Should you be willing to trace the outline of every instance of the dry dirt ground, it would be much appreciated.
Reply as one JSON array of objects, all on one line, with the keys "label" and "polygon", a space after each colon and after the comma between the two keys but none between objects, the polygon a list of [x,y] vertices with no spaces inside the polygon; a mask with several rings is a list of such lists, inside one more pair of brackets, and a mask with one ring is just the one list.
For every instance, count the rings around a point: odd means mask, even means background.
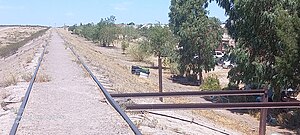
[{"label": "dry dirt ground", "polygon": [[[225,110],[201,110],[191,111],[178,110],[174,111],[155,111],[142,113],[138,112],[127,112],[131,118],[138,126],[144,134],[250,134],[248,135],[258,134],[258,129],[259,121],[247,114],[232,113],[232,112]],[[158,91],[158,79],[157,69],[150,69],[150,74],[149,78],[142,78],[131,74],[130,69],[132,65],[147,66],[152,66],[142,62],[136,62],[131,59],[129,55],[123,54],[120,45],[116,43],[114,47],[100,47],[96,44],[86,40],[63,29],[58,29],[59,32],[69,44],[71,46],[78,52],[81,57],[83,57],[90,67],[92,67],[93,71],[98,77],[105,76],[108,78],[109,87],[112,93],[137,92],[153,92]],[[163,70],[163,91],[176,91],[199,90],[199,86],[194,86],[182,85],[177,83],[173,83],[170,77],[171,75],[168,70]],[[200,97],[194,97],[192,98],[165,98],[163,103],[208,102]],[[153,99],[142,98],[140,99],[117,99],[121,103],[161,103],[158,99],[152,98]],[[295,134],[294,132],[277,127],[267,126],[267,134]],[[222,85],[225,86],[226,82],[226,77],[225,73],[229,70],[216,69],[216,71],[223,72],[221,78],[224,80]],[[166,117],[162,115],[174,116],[175,118]],[[178,119],[183,119],[191,122],[182,121]],[[129,100],[131,102],[124,102]]]}]

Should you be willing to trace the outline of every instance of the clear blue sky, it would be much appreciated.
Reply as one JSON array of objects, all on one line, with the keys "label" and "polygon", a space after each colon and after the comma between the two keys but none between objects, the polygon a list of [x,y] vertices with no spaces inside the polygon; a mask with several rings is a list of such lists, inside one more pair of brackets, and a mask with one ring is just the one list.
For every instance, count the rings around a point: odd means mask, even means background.
[{"label": "clear blue sky", "polygon": [[[168,23],[169,18],[168,17],[170,2],[170,0],[0,0],[0,24],[33,24],[42,25],[61,26],[64,24],[68,25],[79,24],[80,22],[84,23],[93,22],[97,23],[101,18],[108,17],[112,15],[116,16],[117,23],[125,23],[134,22],[138,24],[149,23],[156,23],[158,20],[162,23]],[[223,22],[228,18],[224,16],[224,10],[220,9],[214,2],[209,5],[210,16],[214,16],[218,18]]]}]

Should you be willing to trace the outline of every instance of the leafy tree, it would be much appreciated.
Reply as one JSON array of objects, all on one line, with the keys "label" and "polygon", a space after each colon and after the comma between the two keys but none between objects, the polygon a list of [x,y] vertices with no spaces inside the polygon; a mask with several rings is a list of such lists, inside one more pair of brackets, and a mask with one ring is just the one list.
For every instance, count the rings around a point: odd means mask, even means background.
[{"label": "leafy tree", "polygon": [[113,44],[114,40],[116,40],[117,39],[120,32],[119,28],[115,25],[115,20],[116,20],[114,16],[110,16],[110,17],[104,19],[102,18],[99,23],[98,22],[95,26],[93,23],[83,24],[81,22],[79,26],[75,26],[74,24],[75,29],[73,31],[74,33],[84,37],[89,40],[91,40],[95,42],[99,42],[99,44],[103,46],[107,46]]},{"label": "leafy tree", "polygon": [[157,25],[153,27],[150,27],[148,33],[147,38],[149,42],[150,48],[151,51],[159,58],[162,56],[166,57],[171,55],[172,51],[174,51],[175,47],[176,47],[176,43],[175,38],[172,33],[168,27],[163,27],[159,25]]},{"label": "leafy tree", "polygon": [[133,22],[131,22],[126,25],[135,25],[135,23]]},{"label": "leafy tree", "polygon": [[290,87],[294,87],[300,83],[300,58],[299,27],[300,26],[299,11],[300,4],[295,0],[270,0],[266,1],[244,0],[237,1],[227,1],[227,6],[222,5],[227,9],[227,14],[229,14],[229,18],[226,25],[229,29],[230,34],[237,40],[237,45],[235,50],[233,50],[233,54],[237,56],[236,59],[238,66],[230,71],[229,76],[231,82],[237,83],[247,83],[245,84],[255,83],[264,84],[269,83],[275,89],[275,100],[279,99],[281,89]]},{"label": "leafy tree", "polygon": [[219,45],[221,41],[222,31],[221,26],[220,28],[221,23],[218,19],[214,18],[209,18],[207,15],[208,12],[204,9],[207,5],[207,0],[191,0],[187,1],[177,0],[172,0],[170,8],[171,12],[169,14],[170,20],[170,27],[174,34],[180,36],[179,46],[180,50],[179,51],[180,59],[179,64],[180,64],[179,68],[181,75],[192,76],[199,74],[200,82],[202,82],[202,72],[203,70],[207,72],[214,68],[215,62],[214,63],[213,53],[214,49]]},{"label": "leafy tree", "polygon": [[131,26],[126,26],[121,28],[121,32],[120,32],[122,36],[122,38],[128,41],[131,41],[132,39],[136,39],[140,37],[139,31],[135,28]]},{"label": "leafy tree", "polygon": [[76,25],[72,25],[74,26],[69,26],[68,29],[68,31],[72,31],[72,33],[74,29],[75,31]]}]

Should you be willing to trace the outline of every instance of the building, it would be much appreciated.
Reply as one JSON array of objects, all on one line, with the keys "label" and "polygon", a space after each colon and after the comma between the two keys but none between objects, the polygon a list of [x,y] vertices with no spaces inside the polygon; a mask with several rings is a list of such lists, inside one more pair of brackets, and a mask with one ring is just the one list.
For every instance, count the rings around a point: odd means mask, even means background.
[{"label": "building", "polygon": [[224,30],[224,32],[222,36],[222,41],[218,48],[217,47],[216,51],[220,51],[224,52],[226,49],[226,47],[235,47],[235,40],[228,35],[228,31],[225,27],[225,24],[222,24],[221,26]]}]

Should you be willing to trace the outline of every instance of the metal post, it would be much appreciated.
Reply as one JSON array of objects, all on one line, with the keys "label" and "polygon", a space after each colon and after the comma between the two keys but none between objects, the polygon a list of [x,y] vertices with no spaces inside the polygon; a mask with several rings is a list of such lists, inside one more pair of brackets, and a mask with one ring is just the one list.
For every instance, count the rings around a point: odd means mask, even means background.
[{"label": "metal post", "polygon": [[[158,63],[159,77],[159,93],[162,93],[162,63],[160,55],[160,54],[159,52],[158,59]],[[163,101],[163,97],[159,97],[159,99],[162,103]]]},{"label": "metal post", "polygon": [[[259,131],[259,135],[265,135],[266,131],[266,127],[267,111],[268,109],[267,108],[263,108],[262,110],[261,108],[260,116],[260,120]],[[265,90],[264,94],[262,98],[262,102],[264,103],[268,102],[268,90],[266,86],[264,89]]]}]

